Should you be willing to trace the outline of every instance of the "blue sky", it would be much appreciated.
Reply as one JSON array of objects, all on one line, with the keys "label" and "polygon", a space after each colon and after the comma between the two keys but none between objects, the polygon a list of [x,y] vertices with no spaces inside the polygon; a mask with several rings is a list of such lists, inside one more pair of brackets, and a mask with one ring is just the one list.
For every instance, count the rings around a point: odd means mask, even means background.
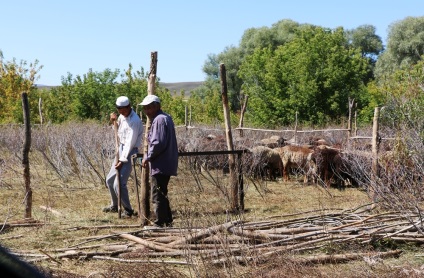
[{"label": "blue sky", "polygon": [[150,65],[150,52],[158,51],[158,61],[157,74],[162,82],[176,82],[203,81],[205,77],[201,69],[209,54],[222,52],[226,46],[237,46],[245,30],[249,28],[270,27],[279,20],[290,19],[299,23],[307,23],[330,28],[342,27],[352,29],[365,24],[375,25],[377,34],[386,42],[388,25],[410,16],[424,16],[424,1],[420,0],[366,0],[347,1],[333,0],[299,0],[295,1],[273,0],[246,0],[242,1],[228,0],[203,1],[199,0],[164,1],[126,0],[117,1],[83,0],[64,1],[58,0],[0,0],[0,48],[6,61],[14,59],[30,62],[37,60],[43,67],[40,73],[40,78],[36,83],[46,85],[61,85],[61,76],[67,76],[68,72],[74,76],[86,74],[90,69],[96,72],[101,72],[108,68],[126,70],[130,62],[136,70],[142,67],[148,72]]}]

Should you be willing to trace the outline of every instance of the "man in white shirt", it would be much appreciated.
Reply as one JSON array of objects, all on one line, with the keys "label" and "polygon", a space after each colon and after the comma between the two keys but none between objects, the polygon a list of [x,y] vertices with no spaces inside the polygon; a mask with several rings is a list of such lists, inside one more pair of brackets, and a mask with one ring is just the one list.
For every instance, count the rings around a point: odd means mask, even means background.
[{"label": "man in white shirt", "polygon": [[128,97],[124,96],[119,96],[116,101],[116,107],[119,113],[119,117],[114,113],[110,113],[110,121],[112,122],[117,121],[118,127],[119,149],[119,158],[118,162],[114,161],[109,172],[106,179],[106,183],[111,195],[111,202],[110,206],[104,208],[102,212],[118,212],[118,188],[117,171],[119,169],[121,190],[120,193],[121,202],[124,208],[121,216],[125,218],[130,217],[136,214],[132,208],[130,203],[127,186],[127,182],[131,173],[132,168],[131,161],[131,156],[137,153],[141,146],[142,142],[143,125],[141,120],[131,107]]}]

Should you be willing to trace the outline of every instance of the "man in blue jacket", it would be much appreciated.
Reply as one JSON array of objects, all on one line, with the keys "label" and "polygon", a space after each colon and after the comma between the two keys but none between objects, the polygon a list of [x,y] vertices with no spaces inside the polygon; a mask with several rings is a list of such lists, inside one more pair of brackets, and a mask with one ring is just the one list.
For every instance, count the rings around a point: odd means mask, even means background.
[{"label": "man in blue jacket", "polygon": [[168,196],[168,184],[171,176],[177,176],[178,160],[178,150],[174,124],[171,116],[165,113],[161,109],[160,99],[154,95],[147,95],[140,104],[143,106],[143,110],[151,122],[151,127],[148,134],[148,151],[144,156],[142,162],[142,167],[148,167],[150,163],[150,168],[152,195],[152,200],[155,217],[154,225],[162,227],[168,227],[172,226],[173,219]]}]

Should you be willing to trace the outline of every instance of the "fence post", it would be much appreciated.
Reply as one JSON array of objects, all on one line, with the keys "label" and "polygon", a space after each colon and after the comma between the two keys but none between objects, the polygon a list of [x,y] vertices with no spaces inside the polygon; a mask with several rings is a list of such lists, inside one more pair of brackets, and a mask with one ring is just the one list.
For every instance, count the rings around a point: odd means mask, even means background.
[{"label": "fence post", "polygon": [[352,138],[352,126],[353,120],[352,115],[352,111],[355,104],[355,100],[349,98],[348,101],[348,105],[349,109],[348,114],[348,140],[351,136]]},{"label": "fence post", "polygon": [[354,122],[354,136],[357,136],[357,103],[355,103]]},{"label": "fence post", "polygon": [[42,108],[42,99],[40,96],[38,106],[39,110],[40,122],[41,127],[43,125],[43,121]]},{"label": "fence post", "polygon": [[239,191],[240,209],[242,211],[244,211],[244,182],[243,177],[242,158],[242,153],[239,153],[237,157],[238,157],[238,165],[237,170],[239,174],[238,176],[239,186]]},{"label": "fence post", "polygon": [[375,107],[373,122],[372,143],[372,178],[371,185],[369,188],[369,194],[374,202],[377,201],[376,190],[377,183],[379,178],[379,172],[378,155],[380,139],[379,132],[379,123],[380,107]]},{"label": "fence post", "polygon": [[240,137],[243,137],[244,135],[243,131],[242,127],[243,129],[244,114],[246,110],[248,99],[248,95],[245,95],[244,102],[241,110],[240,117],[239,126],[240,130],[239,131]]},{"label": "fence post", "polygon": [[298,111],[296,111],[295,116],[295,121],[294,136],[294,142],[296,145],[297,141],[297,136],[298,120]]},{"label": "fence post", "polygon": [[186,130],[188,126],[188,108],[186,104],[185,106],[185,126]]},{"label": "fence post", "polygon": [[[226,131],[226,136],[227,146],[228,150],[233,151],[234,149],[231,128],[230,114],[229,110],[227,90],[226,73],[225,65],[220,63],[221,90],[222,100],[223,106]],[[230,183],[232,191],[232,204],[231,204],[233,213],[240,210],[239,202],[239,186],[240,186],[237,175],[235,167],[235,155],[231,153],[229,155]]]},{"label": "fence post", "polygon": [[24,121],[25,133],[25,138],[23,148],[23,154],[22,163],[24,167],[24,171],[25,193],[25,218],[32,218],[32,192],[30,178],[30,173],[29,154],[31,143],[31,136],[30,117],[30,113],[27,93],[25,91],[22,95],[22,101]]},{"label": "fence post", "polygon": [[190,104],[189,115],[189,119],[188,126],[191,127],[192,119],[192,107]]},{"label": "fence post", "polygon": [[[142,176],[141,181],[141,208],[140,215],[141,225],[146,225],[150,216],[150,182],[149,175],[150,177],[150,172],[148,167],[143,167],[141,175]],[[148,79],[148,95],[154,95],[155,91],[155,86],[157,67],[157,52],[151,52],[151,58],[150,71]],[[150,121],[148,117],[146,117],[146,125],[144,131],[144,136],[143,153],[144,157],[147,157],[148,141],[147,143],[148,133],[150,129],[151,125]]]}]

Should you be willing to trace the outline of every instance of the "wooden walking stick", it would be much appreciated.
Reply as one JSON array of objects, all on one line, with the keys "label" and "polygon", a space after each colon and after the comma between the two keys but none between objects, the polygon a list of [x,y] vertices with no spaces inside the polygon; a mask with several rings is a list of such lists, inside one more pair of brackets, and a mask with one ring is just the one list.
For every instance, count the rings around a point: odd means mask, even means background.
[{"label": "wooden walking stick", "polygon": [[[137,196],[138,208],[139,214],[139,218],[142,219],[141,216],[141,205],[140,201],[139,188],[138,190],[139,185],[137,177],[136,166],[139,155],[140,154],[135,154],[133,155],[132,156],[132,161],[134,170],[135,182],[136,192]],[[141,153],[140,156],[142,159]]]},{"label": "wooden walking stick", "polygon": [[[116,169],[116,177],[118,185],[117,195],[118,201],[118,218],[121,218],[121,190],[120,173],[119,169]],[[115,145],[116,149],[116,157],[115,164],[116,166],[119,162],[119,145],[118,128],[118,124],[116,118],[114,121]]]}]

